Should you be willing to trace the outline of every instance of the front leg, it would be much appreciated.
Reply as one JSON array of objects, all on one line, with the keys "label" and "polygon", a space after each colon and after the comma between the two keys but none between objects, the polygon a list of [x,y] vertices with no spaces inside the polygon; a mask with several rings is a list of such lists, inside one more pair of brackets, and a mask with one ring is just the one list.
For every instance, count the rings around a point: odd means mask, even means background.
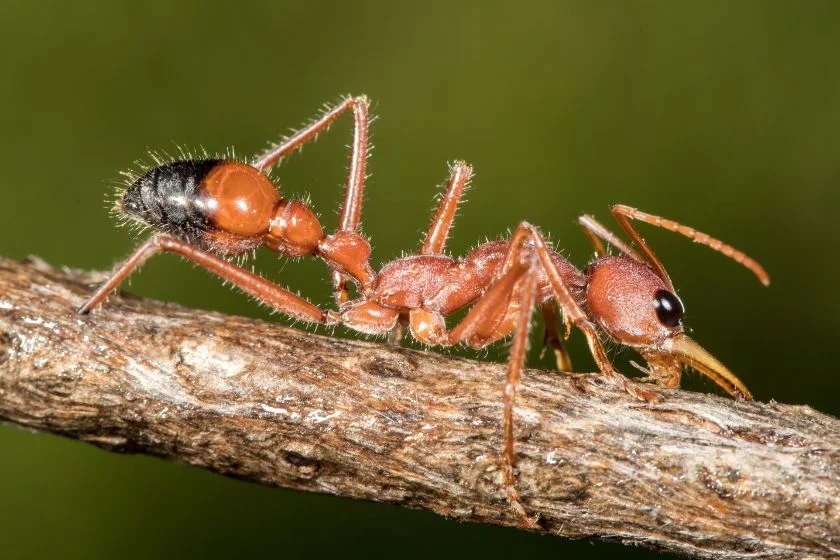
[{"label": "front leg", "polygon": [[638,399],[650,402],[658,399],[655,394],[642,388],[616,371],[609,360],[608,356],[598,336],[595,326],[577,302],[572,295],[551,255],[544,238],[537,228],[526,222],[522,222],[515,231],[511,243],[511,250],[524,246],[526,240],[531,240],[538,259],[547,276],[556,300],[566,317],[579,329],[584,333],[591,352],[602,374]]},{"label": "front leg", "polygon": [[[481,348],[507,334],[513,327],[514,335],[504,388],[503,429],[505,444],[502,460],[503,488],[513,510],[524,527],[535,527],[538,519],[528,515],[516,487],[514,439],[513,428],[513,411],[516,389],[524,361],[530,329],[530,319],[536,300],[536,262],[532,259],[518,260],[499,276],[476,302],[467,314],[451,331],[447,330],[443,315],[437,312],[423,309],[412,309],[409,314],[410,329],[414,337],[424,343],[435,345],[451,345],[466,343],[475,348]],[[504,319],[514,317],[513,325]]]}]

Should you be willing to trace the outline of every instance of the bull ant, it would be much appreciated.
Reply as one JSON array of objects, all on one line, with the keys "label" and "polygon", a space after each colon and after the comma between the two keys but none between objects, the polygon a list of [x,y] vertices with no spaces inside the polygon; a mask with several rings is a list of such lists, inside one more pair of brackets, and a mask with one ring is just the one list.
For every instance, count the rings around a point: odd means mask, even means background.
[{"label": "bull ant", "polygon": [[[657,396],[615,371],[599,338],[599,332],[616,343],[634,348],[646,360],[648,380],[669,387],[678,387],[683,364],[700,371],[737,399],[752,399],[749,390],[730,370],[685,334],[682,322],[684,308],[662,263],[632,225],[633,219],[674,231],[726,255],[751,270],[765,286],[770,277],[758,263],[733,247],[687,226],[622,205],[612,206],[612,214],[638,248],[634,249],[587,214],[578,221],[594,245],[597,258],[582,271],[549,246],[537,227],[523,221],[509,239],[484,242],[459,260],[443,254],[461,196],[470,182],[472,167],[460,161],[451,166],[448,184],[418,253],[388,262],[377,272],[370,267],[370,243],[359,232],[368,145],[368,100],[364,97],[347,98],[278,145],[247,163],[228,158],[183,159],[160,165],[132,178],[117,204],[120,214],[158,230],[121,265],[78,311],[86,314],[99,305],[129,274],[154,254],[169,251],[200,265],[274,309],[296,319],[330,326],[340,323],[362,333],[381,335],[399,332],[404,325],[420,343],[447,346],[465,344],[477,350],[513,334],[504,395],[503,486],[513,509],[525,524],[531,524],[515,488],[513,421],[514,396],[524,362],[532,312],[540,306],[560,370],[570,370],[571,364],[560,333],[558,317],[562,317],[567,337],[572,324],[584,333],[600,372],[634,396],[647,402]],[[348,174],[337,230],[327,236],[315,214],[304,201],[284,199],[266,174],[275,164],[329,127],[344,111],[353,111],[355,126]],[[247,253],[261,246],[291,257],[315,256],[325,261],[332,271],[333,291],[338,310],[326,310],[223,258]],[[471,304],[465,318],[450,328],[444,318]],[[351,300],[347,286],[348,279],[355,286],[357,296]],[[603,241],[615,247],[619,254],[608,256]]]}]

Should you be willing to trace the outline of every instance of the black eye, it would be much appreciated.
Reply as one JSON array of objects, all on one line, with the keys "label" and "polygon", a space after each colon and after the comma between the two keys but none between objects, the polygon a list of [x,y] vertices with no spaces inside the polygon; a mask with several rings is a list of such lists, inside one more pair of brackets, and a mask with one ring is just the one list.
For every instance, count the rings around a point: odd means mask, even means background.
[{"label": "black eye", "polygon": [[666,290],[658,290],[654,296],[654,307],[660,322],[669,327],[676,327],[681,320],[684,314],[684,309],[682,303],[676,295]]}]

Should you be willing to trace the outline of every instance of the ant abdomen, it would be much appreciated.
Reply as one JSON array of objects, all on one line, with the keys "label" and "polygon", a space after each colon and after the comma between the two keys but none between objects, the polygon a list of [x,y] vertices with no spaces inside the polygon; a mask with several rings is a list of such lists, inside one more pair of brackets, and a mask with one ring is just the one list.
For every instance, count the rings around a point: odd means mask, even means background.
[{"label": "ant abdomen", "polygon": [[239,254],[260,246],[280,203],[280,198],[272,182],[257,169],[244,163],[220,159],[180,160],[153,168],[142,175],[124,191],[117,207],[125,215],[185,241],[222,254]]},{"label": "ant abdomen", "polygon": [[201,243],[206,231],[210,226],[209,213],[206,197],[203,192],[203,180],[214,167],[219,164],[221,160],[180,160],[151,169],[142,175],[124,191],[119,202],[119,210],[127,216],[192,243]]}]

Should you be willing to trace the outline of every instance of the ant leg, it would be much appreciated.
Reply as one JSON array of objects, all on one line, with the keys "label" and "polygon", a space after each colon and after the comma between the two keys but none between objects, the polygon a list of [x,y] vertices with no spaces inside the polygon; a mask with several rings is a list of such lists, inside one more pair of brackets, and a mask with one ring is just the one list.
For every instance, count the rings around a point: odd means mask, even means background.
[{"label": "ant leg", "polygon": [[[507,302],[510,298],[515,284],[520,278],[515,274],[517,265],[521,268],[521,260],[526,241],[531,240],[536,255],[545,272],[553,291],[555,299],[565,317],[584,333],[591,353],[603,375],[640,400],[652,401],[657,398],[655,394],[640,387],[614,369],[598,336],[595,326],[588,318],[567,287],[541,233],[532,225],[523,221],[514,231],[499,280],[494,283],[477,302],[460,324],[452,332],[453,344],[462,341],[466,341],[474,346],[487,343],[498,338],[493,334],[499,330],[499,315],[505,304],[497,301]],[[511,286],[504,299],[496,292],[503,289],[505,285]]]},{"label": "ant leg", "polygon": [[442,253],[450,230],[453,223],[460,200],[472,177],[472,167],[464,161],[457,161],[450,167],[450,176],[444,193],[439,203],[435,214],[424,239],[420,253],[426,255]]},{"label": "ant leg", "polygon": [[[572,372],[572,367],[571,358],[560,335],[556,305],[553,301],[546,301],[541,307],[545,332],[543,343],[543,349],[540,357],[542,358],[549,347],[552,347],[555,357],[556,367],[560,370],[566,372]],[[565,325],[565,329],[564,338],[568,338],[571,325],[568,321],[564,321]]]},{"label": "ant leg", "polygon": [[[538,518],[528,516],[515,485],[516,481],[513,424],[513,409],[518,381],[521,375],[527,349],[531,318],[536,298],[536,263],[533,258],[526,263],[517,262],[508,270],[502,273],[455,328],[447,335],[443,318],[423,310],[411,311],[414,326],[421,324],[433,324],[438,336],[425,340],[439,344],[443,342],[450,345],[465,342],[475,347],[480,347],[499,337],[506,328],[499,324],[515,309],[513,344],[509,358],[504,389],[503,420],[503,430],[505,442],[502,467],[503,487],[511,507],[524,526],[535,527]],[[519,297],[515,302],[513,295],[518,292]]]},{"label": "ant leg", "polygon": [[[440,201],[435,215],[423,241],[420,253],[425,255],[442,253],[451,227],[453,223],[460,199],[472,176],[472,167],[464,161],[456,161],[450,168],[450,174],[445,191]],[[389,335],[389,343],[398,345],[403,336],[404,326],[399,321]]]},{"label": "ant leg", "polygon": [[532,257],[519,292],[519,309],[517,314],[511,351],[509,356],[504,390],[503,427],[505,443],[503,470],[503,485],[512,508],[526,526],[536,526],[539,516],[529,517],[522,504],[516,485],[513,421],[513,408],[518,384],[526,356],[532,315],[536,298],[536,263]]},{"label": "ant leg", "polygon": [[[354,108],[354,116],[356,120],[356,129],[363,128],[365,133],[367,128],[367,107],[369,102],[365,96],[349,97],[334,107],[326,109],[323,114],[301,129],[292,133],[291,135],[278,145],[273,147],[263,154],[253,160],[252,166],[262,171],[267,172],[283,158],[301,147],[307,142],[316,138],[318,134],[328,129],[335,120],[345,111],[350,108]],[[362,107],[361,114],[356,114],[356,107]],[[363,123],[358,122],[361,118]]]},{"label": "ant leg", "polygon": [[114,272],[107,282],[103,284],[79,310],[80,314],[86,314],[102,303],[117,286],[137,268],[152,256],[160,252],[171,252],[195,263],[231,283],[263,303],[295,319],[329,325],[339,322],[338,315],[332,311],[324,311],[302,298],[279,286],[257,275],[188,243],[164,234],[153,237],[145,242],[123,263]]},{"label": "ant leg", "polygon": [[769,276],[761,265],[741,251],[713,237],[677,222],[654,215],[645,213],[625,205],[614,205],[611,210],[614,216],[619,223],[638,246],[648,261],[652,265],[659,276],[671,286],[670,279],[662,263],[633,226],[629,220],[634,219],[681,234],[696,242],[707,246],[731,258],[754,273],[762,284],[769,285]]},{"label": "ant leg", "polygon": [[[513,328],[515,332],[505,385],[504,416],[505,450],[504,455],[504,484],[511,506],[524,523],[533,525],[536,521],[528,517],[515,488],[515,459],[513,429],[513,409],[516,385],[521,375],[529,333],[530,321],[536,298],[536,273],[538,265],[543,267],[551,285],[557,302],[566,317],[585,334],[591,351],[602,373],[609,379],[640,400],[652,401],[657,398],[655,394],[640,387],[620,374],[613,368],[592,324],[571,294],[554,262],[542,236],[534,226],[524,222],[517,227],[511,240],[505,260],[495,280],[473,306],[460,323],[447,333],[443,317],[436,313],[420,309],[410,311],[410,318],[413,334],[419,341],[434,344],[452,345],[464,342],[474,347],[481,347],[499,338],[508,332],[506,321],[515,310]],[[523,255],[531,248],[524,245],[530,239],[536,254],[523,263]],[[516,293],[520,297],[514,302]]]},{"label": "ant leg", "polygon": [[521,247],[526,239],[531,240],[541,265],[544,269],[557,301],[565,316],[579,329],[584,333],[591,352],[602,374],[616,384],[635,397],[645,401],[652,401],[657,399],[655,394],[640,387],[616,371],[610,362],[607,354],[599,339],[594,325],[588,318],[574,298],[565,283],[554,261],[542,235],[534,226],[526,222],[522,222],[515,231],[511,243],[512,248],[517,245]]},{"label": "ant leg", "polygon": [[501,272],[490,286],[474,304],[467,314],[450,332],[442,342],[432,342],[432,344],[440,344],[453,345],[463,342],[474,348],[482,348],[510,333],[511,325],[503,323],[508,316],[512,298],[519,283],[527,271],[527,266],[520,262],[516,264],[505,272]]},{"label": "ant leg", "polygon": [[[354,128],[354,133],[347,179],[343,200],[341,205],[338,226],[338,230],[357,233],[359,230],[368,152],[368,127],[369,123],[368,110],[369,102],[367,98],[363,96],[353,100]],[[338,304],[346,303],[350,298],[346,287],[347,276],[333,271],[333,290],[334,298]]]},{"label": "ant leg", "polygon": [[[516,390],[524,363],[530,330],[530,324],[536,298],[536,262],[532,254],[523,262],[523,239],[511,243],[508,249],[505,262],[491,285],[475,303],[466,316],[448,333],[442,317],[424,310],[415,310],[410,313],[414,336],[429,343],[453,345],[464,341],[474,347],[482,347],[514,329],[513,343],[509,358],[504,393],[503,418],[503,430],[505,441],[502,469],[504,489],[512,509],[525,526],[534,527],[538,517],[529,517],[516,488],[513,412]],[[512,326],[507,321],[512,315],[514,319]],[[425,333],[419,326],[425,326]],[[518,300],[514,297],[518,293]]]},{"label": "ant leg", "polygon": [[585,233],[589,238],[593,245],[598,258],[606,256],[606,251],[604,246],[601,242],[602,239],[618,249],[623,253],[639,261],[643,261],[641,257],[636,251],[597,221],[594,217],[585,214],[578,217],[578,221]]},{"label": "ant leg", "polygon": [[[369,101],[366,96],[348,97],[338,105],[328,110],[320,117],[294,134],[282,143],[255,159],[252,165],[256,168],[264,171],[269,169],[281,159],[307,142],[314,139],[319,133],[327,129],[340,114],[349,109],[353,109],[354,121],[354,132],[348,174],[337,230],[357,232],[359,227],[364,187],[368,149]],[[346,287],[347,277],[339,272],[333,272],[333,293],[338,304],[346,302],[349,298]]]}]

